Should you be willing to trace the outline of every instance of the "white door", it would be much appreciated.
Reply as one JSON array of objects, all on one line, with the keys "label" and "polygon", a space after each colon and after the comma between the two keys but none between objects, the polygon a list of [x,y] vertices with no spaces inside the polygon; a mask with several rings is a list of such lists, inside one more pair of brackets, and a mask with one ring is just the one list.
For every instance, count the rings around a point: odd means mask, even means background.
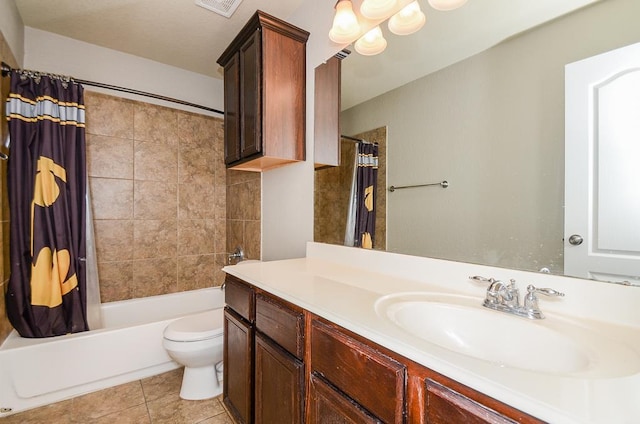
[{"label": "white door", "polygon": [[565,239],[565,274],[584,278],[640,284],[640,43],[567,65],[565,69]]}]

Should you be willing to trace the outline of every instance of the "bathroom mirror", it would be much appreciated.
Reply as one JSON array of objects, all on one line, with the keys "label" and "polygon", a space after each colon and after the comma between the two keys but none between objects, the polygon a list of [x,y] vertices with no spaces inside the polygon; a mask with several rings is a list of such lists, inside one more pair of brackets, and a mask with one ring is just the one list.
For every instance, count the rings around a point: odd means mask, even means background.
[{"label": "bathroom mirror", "polygon": [[[386,192],[386,250],[395,252],[510,268],[564,274],[564,203],[565,137],[564,66],[568,64],[640,41],[640,27],[634,17],[640,16],[640,4],[632,0],[601,0],[581,8],[574,1],[575,10],[502,41],[498,40],[490,47],[408,84],[389,91],[377,83],[374,99],[350,101],[349,89],[361,94],[367,89],[365,83],[389,67],[405,78],[414,56],[424,55],[419,44],[394,52],[397,37],[385,32],[389,47],[381,55],[368,58],[353,54],[342,62],[343,111],[341,115],[342,134],[355,135],[386,126],[387,137],[387,187],[434,183],[447,179],[449,187],[430,186]],[[427,19],[426,30],[434,12],[423,2]],[[486,20],[477,23],[483,32],[492,30]],[[471,0],[465,7],[481,7],[485,3]],[[435,25],[447,25],[439,17]]]}]

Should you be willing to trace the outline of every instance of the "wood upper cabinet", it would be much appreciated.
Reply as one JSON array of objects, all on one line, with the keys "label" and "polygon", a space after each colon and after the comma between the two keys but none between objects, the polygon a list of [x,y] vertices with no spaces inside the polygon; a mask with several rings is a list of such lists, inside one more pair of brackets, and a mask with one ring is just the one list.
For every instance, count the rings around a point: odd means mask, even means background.
[{"label": "wood upper cabinet", "polygon": [[314,101],[314,158],[315,168],[340,165],[340,152],[341,130],[340,123],[341,101],[341,61],[351,52],[344,50],[315,68]]},{"label": "wood upper cabinet", "polygon": [[306,64],[306,43],[309,33],[258,10],[227,48],[217,61],[224,69],[225,131],[225,164],[231,168],[250,171],[262,171],[293,162],[305,160]]}]

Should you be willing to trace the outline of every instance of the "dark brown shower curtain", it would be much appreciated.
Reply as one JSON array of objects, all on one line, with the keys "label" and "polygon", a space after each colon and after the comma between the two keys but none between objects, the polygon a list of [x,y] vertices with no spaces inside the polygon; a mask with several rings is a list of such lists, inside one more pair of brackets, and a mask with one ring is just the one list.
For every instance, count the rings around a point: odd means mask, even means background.
[{"label": "dark brown shower curtain", "polygon": [[356,224],[354,241],[354,245],[359,247],[371,249],[374,245],[375,235],[375,194],[377,185],[378,163],[378,145],[375,144],[358,142],[356,181],[357,187]]},{"label": "dark brown shower curtain", "polygon": [[8,189],[10,209],[10,280],[5,298],[7,314],[14,328],[24,337],[47,337],[88,330],[86,314],[85,269],[85,184],[85,145],[83,91],[82,86],[66,78],[24,71],[12,70],[11,75],[11,90],[6,110],[9,123],[10,149],[8,168]]}]

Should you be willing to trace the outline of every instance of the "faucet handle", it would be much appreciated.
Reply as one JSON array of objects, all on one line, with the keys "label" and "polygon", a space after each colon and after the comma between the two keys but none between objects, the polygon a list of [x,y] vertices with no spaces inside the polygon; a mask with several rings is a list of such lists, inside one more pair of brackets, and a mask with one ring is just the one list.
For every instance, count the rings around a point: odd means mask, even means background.
[{"label": "faucet handle", "polygon": [[477,282],[489,283],[490,284],[498,281],[493,278],[488,278],[481,276],[475,275],[477,276],[470,276],[469,279],[470,280]]},{"label": "faucet handle", "polygon": [[532,285],[528,285],[527,290],[529,294],[538,293],[546,295],[546,296],[561,297],[565,296],[565,294],[556,290],[549,288],[536,288],[536,287]]}]

